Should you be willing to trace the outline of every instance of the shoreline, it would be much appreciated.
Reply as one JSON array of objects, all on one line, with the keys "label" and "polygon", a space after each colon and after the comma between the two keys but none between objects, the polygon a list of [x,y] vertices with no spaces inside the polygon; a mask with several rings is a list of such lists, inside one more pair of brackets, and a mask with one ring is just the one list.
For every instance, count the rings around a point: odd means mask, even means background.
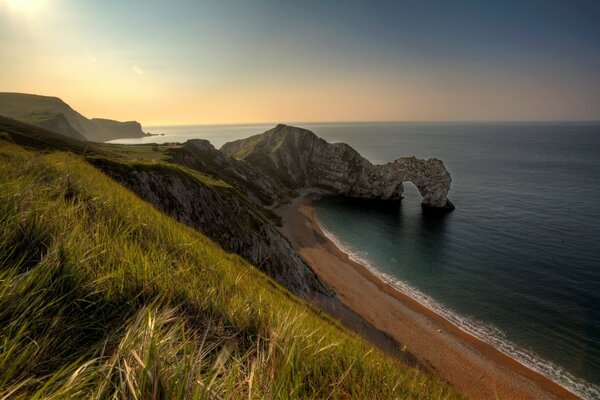
[{"label": "shoreline", "polygon": [[528,367],[484,341],[459,327],[421,303],[378,277],[366,267],[352,259],[327,236],[318,224],[311,195],[303,195],[278,208],[277,212],[282,218],[283,226],[280,230],[290,241],[295,250],[320,278],[335,291],[340,301],[375,329],[390,337],[399,345],[405,345],[421,366],[442,378],[468,397],[474,399],[498,398],[503,399],[578,399],[578,397],[560,385]]}]

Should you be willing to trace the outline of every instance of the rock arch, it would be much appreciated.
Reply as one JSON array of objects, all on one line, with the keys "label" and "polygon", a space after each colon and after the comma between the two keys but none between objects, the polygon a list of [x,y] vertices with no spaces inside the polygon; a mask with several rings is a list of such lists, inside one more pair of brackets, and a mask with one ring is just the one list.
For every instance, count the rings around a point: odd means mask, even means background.
[{"label": "rock arch", "polygon": [[425,209],[444,211],[452,210],[454,206],[447,197],[452,180],[442,161],[435,158],[425,160],[412,157],[404,157],[382,165],[374,165],[345,143],[329,143],[305,129],[283,125],[279,125],[265,133],[225,144],[220,150],[231,157],[245,162],[249,168],[259,169],[265,175],[275,179],[284,187],[293,190],[312,188],[322,189],[334,193],[353,197],[392,200],[401,200],[403,192],[403,182],[410,181],[417,187],[423,198],[422,205]]}]

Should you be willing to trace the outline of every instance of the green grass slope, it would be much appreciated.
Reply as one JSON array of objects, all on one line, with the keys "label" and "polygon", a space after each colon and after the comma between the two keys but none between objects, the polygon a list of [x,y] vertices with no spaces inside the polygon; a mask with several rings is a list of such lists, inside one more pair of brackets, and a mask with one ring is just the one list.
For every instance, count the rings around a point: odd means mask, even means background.
[{"label": "green grass slope", "polygon": [[44,152],[62,150],[89,157],[99,157],[130,162],[140,161],[149,162],[166,161],[171,157],[166,153],[170,149],[169,145],[146,144],[140,145],[122,145],[87,142],[63,135],[44,128],[6,117],[0,116],[0,138],[5,140],[33,150]]},{"label": "green grass slope", "polygon": [[6,117],[0,115],[0,138],[14,142],[20,145],[39,150],[64,150],[76,152],[82,154],[99,149],[99,145],[92,143],[82,141],[77,139],[53,132],[42,127],[35,126],[18,120]]},{"label": "green grass slope", "polygon": [[88,119],[76,111],[61,99],[54,97],[22,93],[10,93],[0,92],[0,115],[51,130],[75,139],[99,142],[128,137],[141,137],[145,135],[141,128],[140,124],[134,121],[123,122],[103,119]]},{"label": "green grass slope", "polygon": [[[38,125],[48,119],[60,116],[67,122],[67,127],[56,124],[51,124],[53,128],[57,128],[56,132],[78,139],[98,140],[96,137],[104,138],[107,134],[103,128],[96,127],[93,123],[70,107],[70,106],[60,99],[56,97],[44,96],[22,93],[0,93],[0,115],[18,120],[29,124]],[[78,133],[75,135],[71,134],[73,130]],[[48,124],[41,124],[47,128],[49,128]]]},{"label": "green grass slope", "polygon": [[0,138],[0,399],[198,399],[329,398],[334,399],[455,398],[459,397],[448,385],[429,375],[390,358],[295,297],[238,256],[227,253],[203,235],[163,215],[87,163],[83,157],[64,151],[41,153]]}]

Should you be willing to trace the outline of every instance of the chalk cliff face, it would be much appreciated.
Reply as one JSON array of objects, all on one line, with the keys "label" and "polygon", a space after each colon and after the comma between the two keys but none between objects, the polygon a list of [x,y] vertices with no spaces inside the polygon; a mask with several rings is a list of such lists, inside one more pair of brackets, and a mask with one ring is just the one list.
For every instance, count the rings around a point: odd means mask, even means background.
[{"label": "chalk cliff face", "polygon": [[274,178],[284,186],[292,189],[317,188],[352,197],[397,200],[402,198],[404,181],[413,182],[423,197],[423,208],[439,210],[450,210],[454,208],[447,196],[452,180],[442,161],[435,159],[422,160],[411,157],[404,157],[383,165],[373,165],[347,144],[327,142],[308,130],[284,125],[278,126],[260,135],[228,143],[221,148],[222,152],[238,160],[245,161],[248,165],[261,171],[265,175]]}]

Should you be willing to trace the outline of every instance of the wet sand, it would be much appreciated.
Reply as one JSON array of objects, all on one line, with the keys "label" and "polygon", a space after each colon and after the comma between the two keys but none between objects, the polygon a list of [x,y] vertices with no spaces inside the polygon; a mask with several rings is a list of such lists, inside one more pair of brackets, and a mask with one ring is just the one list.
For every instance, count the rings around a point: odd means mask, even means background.
[{"label": "wet sand", "polygon": [[579,398],[561,386],[525,366],[487,343],[464,331],[420,303],[381,280],[362,265],[352,260],[325,235],[318,225],[310,194],[296,199],[290,203],[281,207],[277,211],[282,218],[283,225],[281,231],[290,241],[297,252],[322,280],[334,290],[342,304],[365,321],[365,325],[376,331],[370,335],[362,333],[366,338],[387,337],[399,344],[405,345],[420,365],[436,374],[471,399],[575,399]]}]

